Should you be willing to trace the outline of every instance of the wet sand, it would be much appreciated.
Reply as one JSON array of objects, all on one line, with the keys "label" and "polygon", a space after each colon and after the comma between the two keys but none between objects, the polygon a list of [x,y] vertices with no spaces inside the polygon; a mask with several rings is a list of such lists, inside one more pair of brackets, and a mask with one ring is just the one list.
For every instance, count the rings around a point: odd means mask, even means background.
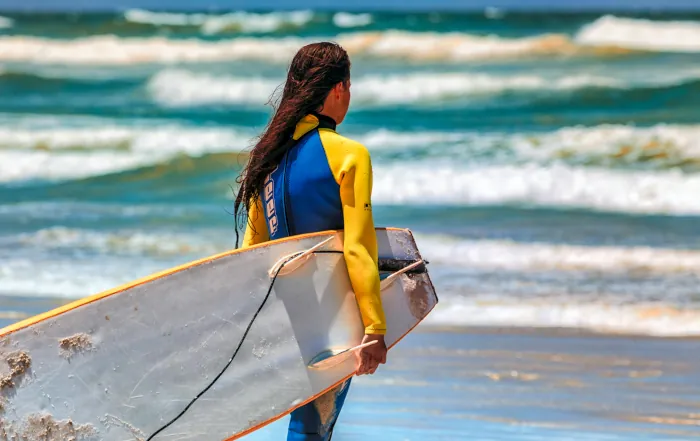
[{"label": "wet sand", "polygon": [[[597,335],[574,330],[492,329],[429,330],[424,328],[411,334],[392,351],[389,364],[373,377],[361,377],[354,380],[333,441],[376,439],[391,441],[443,440],[587,440],[681,440],[700,439],[700,340]],[[249,440],[284,440],[285,419],[250,436]]]}]

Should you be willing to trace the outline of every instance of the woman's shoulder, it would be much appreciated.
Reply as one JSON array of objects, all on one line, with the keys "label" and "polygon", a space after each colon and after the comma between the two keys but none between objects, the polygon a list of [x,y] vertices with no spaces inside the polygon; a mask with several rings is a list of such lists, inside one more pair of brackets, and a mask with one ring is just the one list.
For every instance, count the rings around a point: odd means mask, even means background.
[{"label": "woman's shoulder", "polygon": [[325,129],[319,130],[319,135],[322,143],[327,152],[332,151],[335,153],[347,155],[354,155],[360,157],[369,157],[369,151],[363,144],[359,142],[339,134],[333,130]]},{"label": "woman's shoulder", "polygon": [[362,170],[367,174],[367,170],[371,170],[371,162],[370,155],[366,147],[361,143],[341,135],[334,131],[321,129],[319,132],[329,165],[336,182],[340,183],[346,173],[352,170]]}]

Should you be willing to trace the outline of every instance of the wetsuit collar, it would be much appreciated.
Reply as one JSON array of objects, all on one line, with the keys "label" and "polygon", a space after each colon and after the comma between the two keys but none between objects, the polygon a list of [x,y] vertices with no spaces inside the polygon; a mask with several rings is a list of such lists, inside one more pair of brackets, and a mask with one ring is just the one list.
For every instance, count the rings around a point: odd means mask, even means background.
[{"label": "wetsuit collar", "polygon": [[311,115],[316,116],[316,117],[319,121],[319,128],[327,128],[332,130],[336,130],[337,125],[336,121],[332,118],[328,116],[319,113],[313,112],[311,112]]},{"label": "wetsuit collar", "polygon": [[298,140],[304,135],[317,128],[325,128],[335,130],[337,125],[333,119],[327,116],[314,112],[312,112],[305,116],[296,126],[295,132],[293,136],[293,140]]}]

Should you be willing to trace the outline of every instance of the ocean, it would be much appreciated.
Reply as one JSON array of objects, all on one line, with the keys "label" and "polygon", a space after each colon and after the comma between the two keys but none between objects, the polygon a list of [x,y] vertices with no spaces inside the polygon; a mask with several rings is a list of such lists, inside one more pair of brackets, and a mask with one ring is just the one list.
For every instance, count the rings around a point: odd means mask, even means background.
[{"label": "ocean", "polygon": [[700,336],[700,25],[700,14],[512,13],[491,8],[479,13],[361,13],[299,11],[283,12],[186,13],[137,10],[106,14],[53,13],[3,14],[0,20],[0,325],[167,268],[235,247],[232,196],[245,156],[272,113],[268,103],[284,80],[287,64],[299,46],[317,40],[336,40],[348,50],[352,59],[352,110],[338,131],[364,143],[371,152],[374,168],[375,224],[413,229],[442,301],[424,327],[544,327],[654,336]]}]

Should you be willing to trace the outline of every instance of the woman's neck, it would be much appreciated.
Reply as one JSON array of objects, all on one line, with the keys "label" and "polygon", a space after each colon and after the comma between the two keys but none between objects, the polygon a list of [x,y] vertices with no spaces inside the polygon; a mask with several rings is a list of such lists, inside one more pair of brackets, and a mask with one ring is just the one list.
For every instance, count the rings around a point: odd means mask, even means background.
[{"label": "woman's neck", "polygon": [[342,122],[347,111],[347,106],[343,107],[341,102],[336,99],[332,99],[333,97],[329,96],[320,108],[315,112],[318,114],[323,115],[333,120],[336,124],[340,124]]}]

